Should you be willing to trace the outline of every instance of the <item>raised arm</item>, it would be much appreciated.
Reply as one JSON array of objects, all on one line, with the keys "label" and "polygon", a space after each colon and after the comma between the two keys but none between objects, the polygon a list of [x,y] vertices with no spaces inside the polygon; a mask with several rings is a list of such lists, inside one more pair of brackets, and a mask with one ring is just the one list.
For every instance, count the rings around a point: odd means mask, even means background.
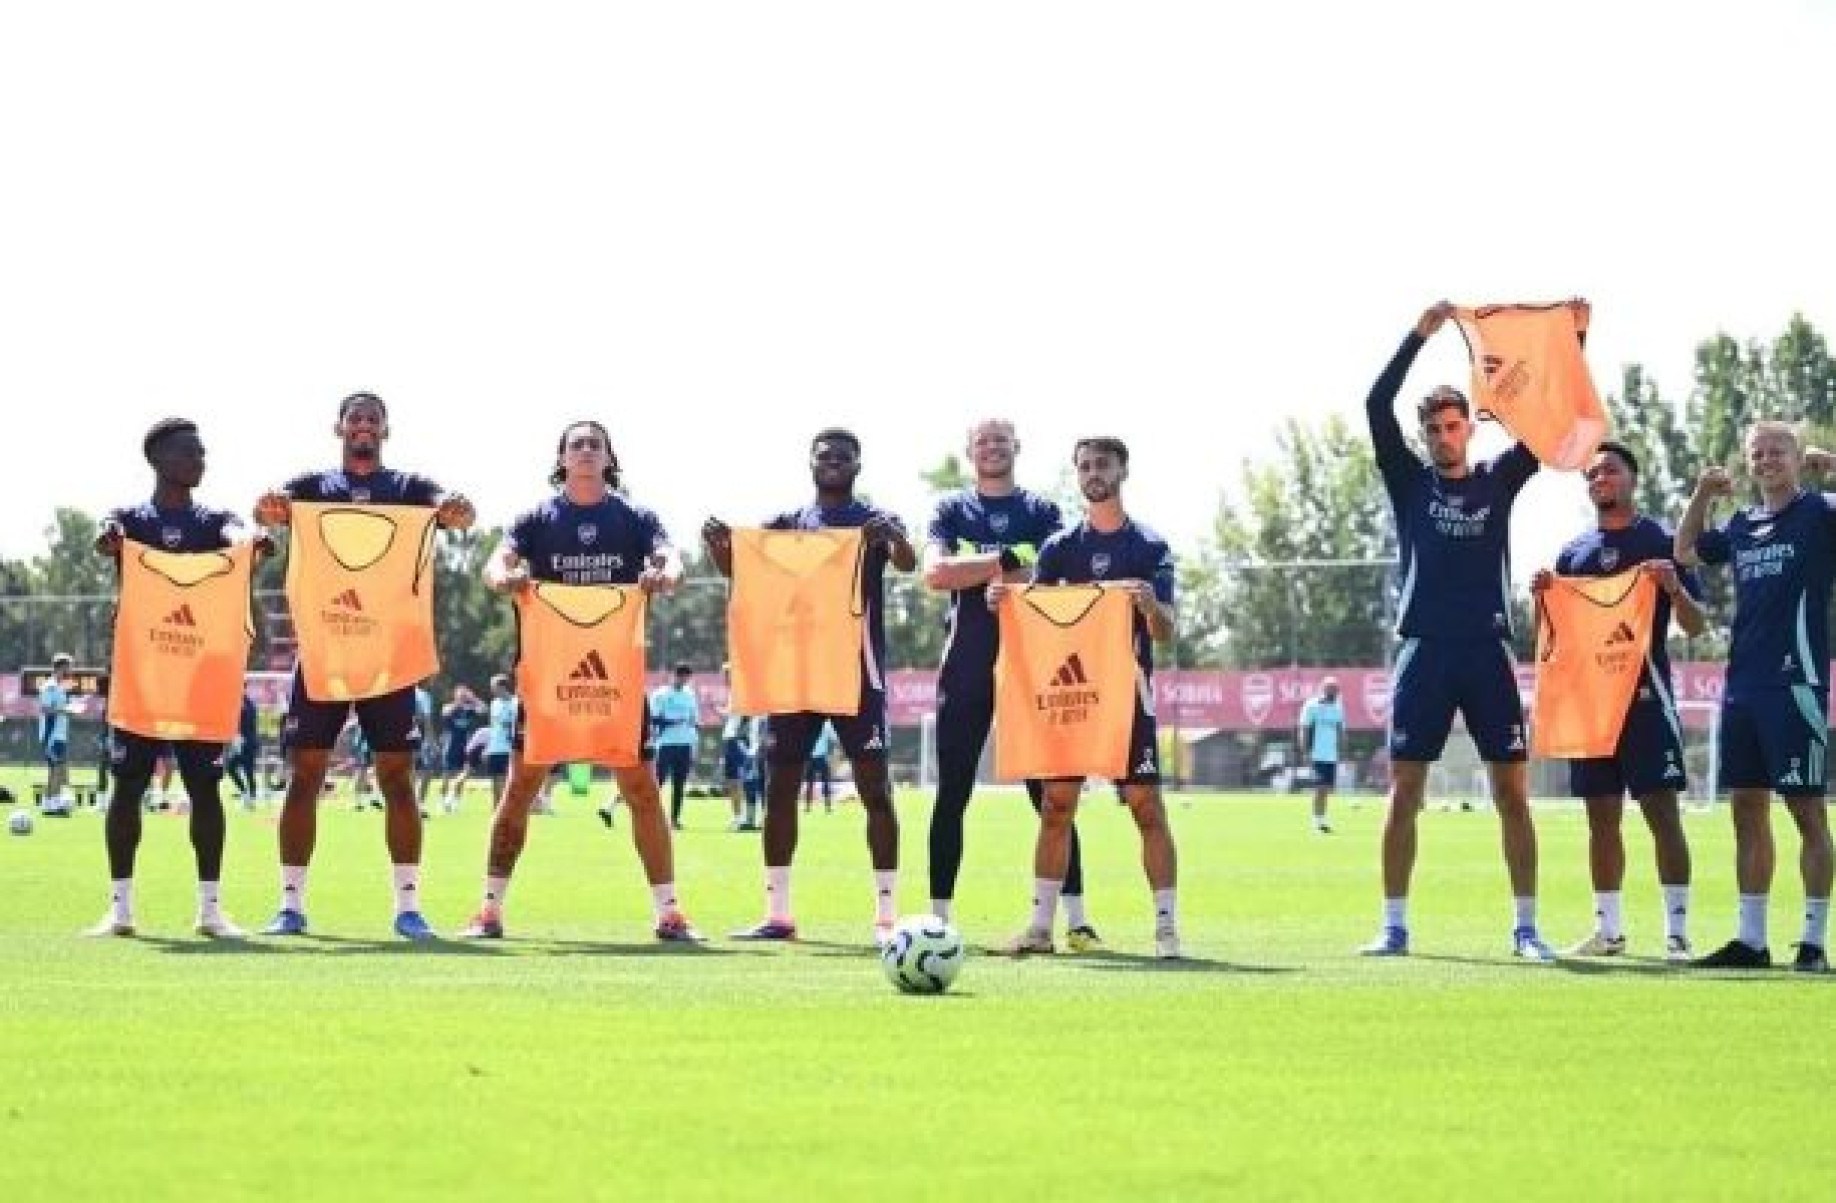
[{"label": "raised arm", "polygon": [[1394,472],[1415,470],[1423,466],[1422,461],[1410,448],[1395,415],[1395,402],[1410,368],[1423,345],[1445,322],[1454,310],[1450,303],[1442,301],[1424,311],[1373,385],[1367,397],[1367,417],[1377,464],[1386,477]]},{"label": "raised arm", "polygon": [[1679,522],[1673,545],[1673,558],[1676,564],[1685,568],[1693,568],[1704,562],[1696,547],[1705,529],[1709,512],[1717,499],[1732,495],[1733,489],[1732,481],[1725,468],[1709,467],[1701,475]]}]

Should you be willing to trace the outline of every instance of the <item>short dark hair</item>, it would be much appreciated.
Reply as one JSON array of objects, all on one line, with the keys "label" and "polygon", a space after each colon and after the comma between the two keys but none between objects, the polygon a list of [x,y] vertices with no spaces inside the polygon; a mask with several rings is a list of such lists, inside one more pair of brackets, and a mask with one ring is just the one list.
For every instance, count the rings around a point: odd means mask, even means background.
[{"label": "short dark hair", "polygon": [[185,433],[197,434],[198,426],[190,420],[176,417],[170,417],[157,422],[148,429],[143,439],[143,455],[151,465],[153,461],[154,453],[159,444],[169,437]]},{"label": "short dark hair", "polygon": [[690,663],[683,661],[675,664],[674,669],[674,673],[679,676],[686,676],[693,675],[694,669]]},{"label": "short dark hair", "polygon": [[1449,408],[1458,409],[1463,417],[1471,418],[1471,408],[1467,396],[1455,387],[1443,385],[1435,388],[1422,399],[1417,408],[1418,420],[1425,421],[1434,414]]},{"label": "short dark hair", "polygon": [[812,452],[817,444],[825,442],[846,442],[851,445],[858,457],[861,452],[861,443],[859,438],[851,431],[844,428],[833,427],[820,430],[811,440],[811,446]]},{"label": "short dark hair", "polygon": [[1127,467],[1129,460],[1129,452],[1125,443],[1119,437],[1103,435],[1080,438],[1074,445],[1072,461],[1074,466],[1084,450],[1088,449],[1092,451],[1113,455],[1122,467]]},{"label": "short dark hair", "polygon": [[1608,452],[1618,457],[1624,464],[1631,475],[1636,479],[1640,474],[1640,468],[1639,461],[1629,447],[1620,441],[1608,439],[1601,442],[1597,448],[1597,452]]},{"label": "short dark hair", "polygon": [[548,477],[550,485],[559,486],[565,482],[567,474],[561,461],[566,449],[568,432],[577,427],[584,426],[590,427],[600,436],[610,461],[603,472],[603,477],[609,488],[615,491],[621,487],[621,467],[607,428],[597,421],[589,419],[582,419],[570,423],[564,427],[557,441],[556,462]]},{"label": "short dark hair", "polygon": [[74,660],[70,653],[61,652],[55,654],[52,658],[52,666],[54,670],[62,668],[68,668],[74,666]]},{"label": "short dark hair", "polygon": [[339,402],[338,411],[338,416],[341,421],[352,408],[361,403],[369,403],[375,405],[386,422],[388,415],[387,404],[377,395],[370,392],[356,392],[345,397]]}]

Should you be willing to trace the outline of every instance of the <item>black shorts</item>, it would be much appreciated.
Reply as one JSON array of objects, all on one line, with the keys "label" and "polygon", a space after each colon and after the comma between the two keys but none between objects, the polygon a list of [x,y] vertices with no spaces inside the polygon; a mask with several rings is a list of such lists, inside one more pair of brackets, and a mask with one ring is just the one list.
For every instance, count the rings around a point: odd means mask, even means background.
[{"label": "black shorts", "polygon": [[223,770],[225,745],[213,742],[171,741],[147,737],[118,728],[111,728],[109,739],[111,768],[118,775],[138,770],[151,777],[157,763],[169,757],[175,760],[182,777],[194,778],[202,774],[221,776]]},{"label": "black shorts", "polygon": [[417,750],[421,739],[413,685],[378,697],[355,701],[321,702],[307,698],[301,676],[296,669],[283,733],[292,748],[330,751],[335,746],[353,707],[365,740],[374,753],[394,753]]},{"label": "black shorts", "polygon": [[825,722],[832,723],[843,752],[852,761],[888,758],[885,690],[873,686],[863,674],[861,702],[856,715],[826,715],[802,712],[769,716],[765,724],[764,753],[766,760],[772,765],[801,764],[807,761]]}]

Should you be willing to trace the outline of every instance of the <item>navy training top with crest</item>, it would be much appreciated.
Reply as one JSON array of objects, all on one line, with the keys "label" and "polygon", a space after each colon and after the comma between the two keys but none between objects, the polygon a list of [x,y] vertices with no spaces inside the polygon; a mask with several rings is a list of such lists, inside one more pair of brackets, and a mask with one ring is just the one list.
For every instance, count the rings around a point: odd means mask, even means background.
[{"label": "navy training top with crest", "polygon": [[[1080,584],[1105,581],[1139,580],[1151,583],[1156,598],[1169,607],[1174,604],[1176,576],[1174,557],[1167,542],[1148,528],[1129,518],[1120,529],[1110,532],[1096,531],[1086,520],[1051,537],[1042,548],[1034,572],[1034,584]],[[1132,614],[1135,656],[1144,674],[1152,675],[1152,644],[1145,617],[1137,610]]]},{"label": "navy training top with crest", "polygon": [[[1627,527],[1613,530],[1593,529],[1568,542],[1557,556],[1554,571],[1564,576],[1597,577],[1613,575],[1645,562],[1671,560],[1673,552],[1673,533],[1666,525],[1643,514]],[[1650,646],[1639,686],[1656,686],[1666,701],[1672,700],[1667,642],[1672,609],[1670,597],[1660,589],[1655,609]],[[1678,574],[1680,583],[1690,596],[1700,600],[1703,591],[1696,573],[1680,568]]]},{"label": "navy training top with crest", "polygon": [[[868,681],[875,688],[884,688],[885,641],[884,620],[884,575],[891,553],[885,545],[870,544],[863,550],[862,591],[869,642],[863,653],[867,658]],[[762,525],[767,530],[811,530],[860,528],[876,517],[884,517],[904,533],[904,525],[895,515],[856,499],[841,507],[826,508],[814,503],[772,517]]]},{"label": "navy training top with crest", "polygon": [[1401,636],[1463,639],[1506,638],[1510,635],[1509,517],[1518,493],[1540,464],[1520,441],[1497,457],[1473,466],[1464,478],[1447,478],[1423,460],[1408,446],[1394,411],[1395,398],[1424,340],[1411,330],[1371,390],[1366,404],[1375,457],[1395,515],[1402,575],[1396,632]]},{"label": "navy training top with crest", "polygon": [[1726,699],[1743,700],[1764,693],[1803,685],[1823,692],[1828,689],[1829,644],[1827,614],[1836,567],[1836,497],[1805,490],[1776,512],[1757,505],[1735,512],[1723,526],[1700,533],[1694,550],[1705,563],[1734,565],[1736,601],[1724,694]]},{"label": "navy training top with crest", "polygon": [[161,509],[149,501],[136,505],[116,508],[108,512],[103,523],[105,527],[112,523],[119,526],[124,536],[146,546],[174,553],[202,552],[219,550],[230,545],[243,528],[241,519],[229,511],[195,504],[174,509]]},{"label": "navy training top with crest", "polygon": [[347,501],[364,504],[436,505],[444,491],[431,479],[415,473],[380,467],[374,473],[356,474],[341,469],[304,473],[287,481],[281,490],[291,499],[308,502],[328,502]]},{"label": "navy training top with crest", "polygon": [[[927,531],[928,542],[944,546],[947,554],[989,553],[1027,544],[1037,550],[1064,525],[1058,504],[1018,487],[1008,496],[990,497],[968,488],[940,499]],[[992,672],[999,645],[999,626],[986,604],[985,584],[951,592],[942,672],[948,674],[954,670],[986,674]]]},{"label": "navy training top with crest", "polygon": [[517,517],[506,535],[508,548],[528,563],[532,579],[574,585],[636,583],[650,555],[669,545],[669,538],[657,514],[612,492],[594,505],[578,505],[558,493]]}]

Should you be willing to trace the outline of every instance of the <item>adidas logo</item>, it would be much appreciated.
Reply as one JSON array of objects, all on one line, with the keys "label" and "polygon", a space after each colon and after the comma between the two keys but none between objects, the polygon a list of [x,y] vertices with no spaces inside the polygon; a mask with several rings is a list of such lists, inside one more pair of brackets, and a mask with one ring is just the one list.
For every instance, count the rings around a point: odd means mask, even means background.
[{"label": "adidas logo", "polygon": [[1615,628],[1606,640],[1606,644],[1610,646],[1627,643],[1635,642],[1636,636],[1627,623],[1621,621]]},{"label": "adidas logo", "polygon": [[1141,761],[1136,767],[1134,771],[1137,775],[1157,775],[1157,764],[1153,751],[1147,751]]},{"label": "adidas logo", "polygon": [[1052,686],[1064,687],[1089,684],[1089,679],[1086,673],[1079,654],[1073,652],[1058,669],[1051,681]]},{"label": "adidas logo", "polygon": [[1781,777],[1779,784],[1783,786],[1790,786],[1801,787],[1804,785],[1801,774],[1794,768]]},{"label": "adidas logo", "polygon": [[592,650],[582,659],[569,674],[569,680],[609,680],[609,674],[603,660],[597,650]]},{"label": "adidas logo", "polygon": [[187,603],[174,610],[163,619],[164,624],[188,627],[195,627],[197,623],[192,611]]},{"label": "adidas logo", "polygon": [[885,743],[882,733],[876,728],[870,737],[863,746],[863,751],[881,751],[885,749]]},{"label": "adidas logo", "polygon": [[334,606],[360,612],[364,609],[356,590],[352,588],[334,596],[329,603]]}]

